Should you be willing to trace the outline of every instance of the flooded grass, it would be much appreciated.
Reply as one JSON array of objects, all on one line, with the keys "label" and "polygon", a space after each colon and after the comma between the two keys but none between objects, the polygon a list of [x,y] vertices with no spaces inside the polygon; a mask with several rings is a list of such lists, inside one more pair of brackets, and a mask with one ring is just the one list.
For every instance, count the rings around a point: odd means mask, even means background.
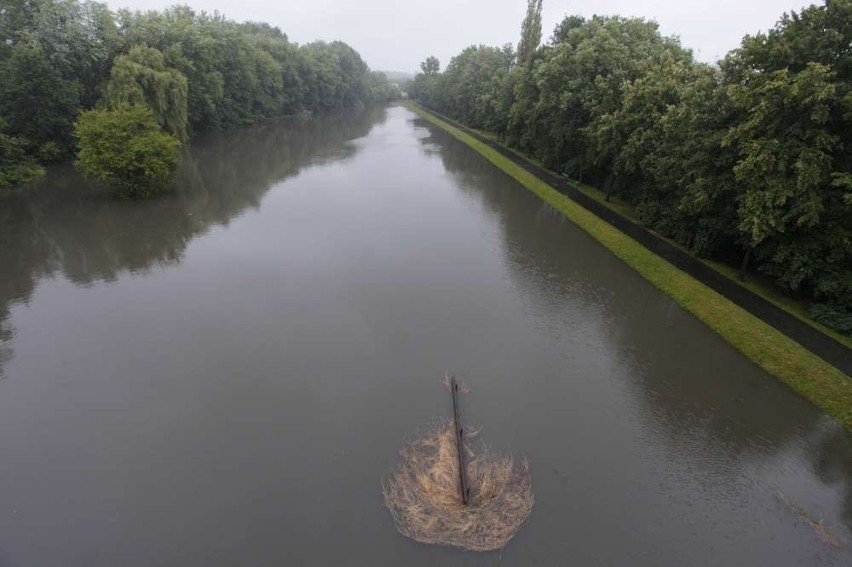
[{"label": "flooded grass", "polygon": [[766,371],[784,382],[846,427],[852,430],[852,382],[847,375],[772,327],[650,251],[640,244],[490,147],[415,105],[408,105],[409,109],[431,123],[443,129],[472,148],[560,212],[645,278],[706,324],[747,357]]}]

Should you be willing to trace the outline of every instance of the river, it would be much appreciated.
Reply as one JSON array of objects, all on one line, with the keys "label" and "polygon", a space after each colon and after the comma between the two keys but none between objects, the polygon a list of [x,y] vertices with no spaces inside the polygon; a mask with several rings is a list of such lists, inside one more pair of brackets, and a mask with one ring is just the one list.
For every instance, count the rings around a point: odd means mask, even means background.
[{"label": "river", "polygon": [[[336,117],[260,126],[202,136],[189,146],[177,176],[177,191],[146,201],[120,201],[85,183],[68,167],[55,168],[34,190],[0,198],[0,567],[189,567],[301,565],[632,565],[852,565],[852,437],[826,416],[744,357],[559,214],[464,145],[399,106]],[[405,442],[453,409],[441,382],[447,370],[471,385],[463,400],[464,418],[492,449],[529,458],[536,501],[531,518],[503,552],[479,554],[417,544],[397,534],[380,492]],[[826,528],[842,547],[828,545],[818,527]]]}]

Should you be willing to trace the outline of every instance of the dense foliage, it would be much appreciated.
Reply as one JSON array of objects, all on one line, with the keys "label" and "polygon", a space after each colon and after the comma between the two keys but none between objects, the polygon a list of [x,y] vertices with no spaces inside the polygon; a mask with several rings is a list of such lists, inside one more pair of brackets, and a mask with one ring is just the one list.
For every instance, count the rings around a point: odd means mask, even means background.
[{"label": "dense foliage", "polygon": [[42,175],[43,171],[32,156],[27,155],[24,142],[17,138],[4,134],[2,119],[0,119],[0,189],[29,181]]},{"label": "dense foliage", "polygon": [[401,94],[400,87],[390,82],[386,74],[382,72],[374,71],[370,75],[369,91],[371,100],[377,102],[388,102],[400,98]]},{"label": "dense foliage", "polygon": [[99,180],[124,196],[146,196],[165,184],[178,164],[180,143],[174,136],[162,131],[153,111],[145,105],[126,105],[110,110],[97,109],[81,113],[74,132],[80,141],[76,164],[87,176]]},{"label": "dense foliage", "polygon": [[716,66],[700,63],[674,38],[661,36],[657,24],[639,18],[566,16],[547,43],[541,46],[541,0],[529,0],[517,54],[509,47],[470,46],[453,59],[442,74],[437,60],[429,57],[411,85],[411,94],[422,104],[470,126],[495,132],[504,142],[543,161],[545,165],[587,183],[595,184],[633,205],[641,221],[699,255],[741,264],[743,273],[750,266],[790,292],[813,301],[812,317],[848,333],[852,327],[852,18],[852,0],[835,0],[784,15],[771,31],[748,37]]},{"label": "dense foliage", "polygon": [[34,164],[67,159],[76,151],[73,127],[81,112],[97,107],[114,109],[128,104],[149,106],[163,130],[182,140],[203,129],[228,127],[308,112],[340,110],[398,96],[398,89],[386,84],[382,75],[373,74],[355,50],[341,42],[295,45],[278,29],[262,23],[236,23],[216,14],[197,13],[187,7],[174,7],[161,12],[110,11],[105,4],[86,0],[1,0],[0,5],[0,114],[6,123],[0,131],[0,159],[5,164],[0,189],[27,175],[8,175],[6,164],[15,159],[17,171],[31,170]]},{"label": "dense foliage", "polygon": [[119,55],[114,61],[109,79],[105,87],[104,100],[107,107],[113,109],[129,105],[145,105],[151,109],[160,127],[180,140],[185,140],[187,136],[187,79],[182,73],[166,66],[163,55],[158,50],[142,45],[135,45],[125,54]]}]

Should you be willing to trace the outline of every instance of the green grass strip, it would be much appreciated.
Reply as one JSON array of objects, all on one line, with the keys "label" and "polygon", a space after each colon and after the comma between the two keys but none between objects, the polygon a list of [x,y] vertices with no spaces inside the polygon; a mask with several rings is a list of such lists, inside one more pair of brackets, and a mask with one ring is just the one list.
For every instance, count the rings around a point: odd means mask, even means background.
[{"label": "green grass strip", "polygon": [[[844,335],[810,318],[808,314],[808,303],[788,296],[768,281],[757,274],[751,274],[747,281],[741,281],[738,269],[717,261],[699,258],[704,263],[729,279],[744,287],[797,318],[802,322],[827,335],[852,349],[852,336]],[[569,178],[575,188],[600,204],[629,219],[641,224],[633,206],[614,195],[607,202],[605,192],[595,187],[584,184],[573,178]],[[539,167],[547,169],[542,162],[507,146],[503,146],[505,149]],[[495,134],[487,131],[472,129],[478,134],[498,144],[500,143]],[[689,251],[672,239],[656,233],[657,236],[665,240],[670,244],[688,253]]]},{"label": "green grass strip", "polygon": [[462,141],[556,209],[659,289],[669,295],[680,305],[698,318],[756,364],[791,387],[846,427],[852,430],[852,380],[842,372],[786,336],[692,277],[669,263],[555,189],[547,183],[517,165],[490,147],[415,105],[405,104],[408,109]]}]

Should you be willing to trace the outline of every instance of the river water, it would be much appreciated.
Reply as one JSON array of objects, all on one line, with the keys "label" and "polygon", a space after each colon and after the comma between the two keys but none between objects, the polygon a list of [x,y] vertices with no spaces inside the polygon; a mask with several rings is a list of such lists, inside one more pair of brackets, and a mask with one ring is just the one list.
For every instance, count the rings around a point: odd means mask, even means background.
[{"label": "river water", "polygon": [[[144,202],[115,201],[65,167],[53,171],[34,190],[0,199],[0,567],[399,565],[852,565],[852,438],[827,417],[751,363],[560,215],[465,146],[398,106],[347,116],[265,126],[203,136],[186,151],[175,192]],[[530,459],[536,503],[529,522],[503,552],[480,554],[420,545],[397,534],[380,492],[406,440],[452,410],[448,392],[439,384],[447,370],[473,387],[463,399],[464,418],[492,449]]]}]

